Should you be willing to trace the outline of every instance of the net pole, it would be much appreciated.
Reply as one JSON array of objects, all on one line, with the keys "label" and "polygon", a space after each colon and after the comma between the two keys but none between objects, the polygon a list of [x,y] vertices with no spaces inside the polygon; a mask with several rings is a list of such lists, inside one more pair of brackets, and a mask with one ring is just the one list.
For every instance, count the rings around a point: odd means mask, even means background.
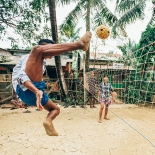
[{"label": "net pole", "polygon": [[83,54],[83,73],[84,77],[83,75],[84,85],[84,108],[86,108],[86,91],[85,87],[86,83],[86,79],[85,66],[85,60],[86,56],[87,55]]}]

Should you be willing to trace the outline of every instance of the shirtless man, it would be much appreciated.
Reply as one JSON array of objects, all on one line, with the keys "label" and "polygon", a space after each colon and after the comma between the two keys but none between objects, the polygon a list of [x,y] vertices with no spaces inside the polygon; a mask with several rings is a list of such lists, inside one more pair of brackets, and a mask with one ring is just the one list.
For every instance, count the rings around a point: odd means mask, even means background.
[{"label": "shirtless man", "polygon": [[90,41],[92,35],[91,32],[87,32],[80,40],[73,43],[59,44],[53,44],[53,42],[51,42],[45,41],[40,43],[40,45],[34,46],[32,50],[29,55],[25,56],[22,57],[14,68],[13,70],[12,79],[13,86],[17,95],[21,98],[22,101],[28,105],[37,105],[38,110],[39,109],[45,109],[49,112],[43,124],[45,128],[47,135],[52,136],[58,136],[58,134],[54,128],[52,122],[55,118],[60,112],[60,108],[49,99],[47,95],[44,91],[45,86],[45,82],[43,80],[43,73],[45,69],[45,59],[50,58],[52,58],[52,56],[58,56],[63,53],[80,49],[86,51],[88,49]]}]

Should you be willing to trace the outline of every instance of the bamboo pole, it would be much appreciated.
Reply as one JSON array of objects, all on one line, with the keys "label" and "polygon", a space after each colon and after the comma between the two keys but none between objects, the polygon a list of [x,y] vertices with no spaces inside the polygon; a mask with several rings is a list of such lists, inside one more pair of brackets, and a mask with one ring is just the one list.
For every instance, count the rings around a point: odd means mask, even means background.
[{"label": "bamboo pole", "polygon": [[87,55],[83,54],[83,73],[84,77],[83,75],[84,81],[84,108],[86,108],[86,91],[85,87],[86,83],[86,79],[85,66],[85,60],[86,56]]}]

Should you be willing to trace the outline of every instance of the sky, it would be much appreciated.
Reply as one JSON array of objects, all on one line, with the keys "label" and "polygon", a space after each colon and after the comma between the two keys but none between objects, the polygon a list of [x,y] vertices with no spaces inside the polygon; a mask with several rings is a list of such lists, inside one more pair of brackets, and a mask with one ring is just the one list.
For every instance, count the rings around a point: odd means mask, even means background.
[{"label": "sky", "polygon": [[[141,36],[141,33],[145,30],[146,26],[149,21],[151,17],[151,11],[152,3],[148,1],[146,4],[145,15],[145,17],[143,21],[138,20],[134,23],[126,27],[126,31],[128,35],[129,38],[137,43],[138,43],[139,40]],[[104,46],[99,38],[96,45],[98,46],[97,51],[104,52],[106,53],[112,50],[116,52],[114,53],[118,53],[121,54],[121,52],[115,47],[122,42],[114,40],[113,39],[109,37],[109,38],[105,40],[105,44]],[[75,5],[75,3],[72,4],[68,6],[61,6],[57,7],[56,13],[57,15],[57,25],[59,25],[63,22],[65,18]],[[11,48],[11,42],[9,41],[3,41],[3,43],[0,39],[0,48]],[[85,32],[85,23],[81,20],[79,20],[79,23],[77,27],[82,27],[80,33],[81,38],[82,36]],[[114,11],[114,7],[115,3],[113,3],[110,1],[108,1],[108,4],[109,8],[112,12]],[[7,34],[13,37],[18,38],[20,37],[16,35],[15,35],[12,30],[8,30]],[[92,41],[97,41],[93,38],[95,38],[95,31],[93,30],[90,31],[93,33]],[[19,47],[23,48],[23,43],[19,40]],[[93,47],[91,47],[91,50],[93,50]]]}]

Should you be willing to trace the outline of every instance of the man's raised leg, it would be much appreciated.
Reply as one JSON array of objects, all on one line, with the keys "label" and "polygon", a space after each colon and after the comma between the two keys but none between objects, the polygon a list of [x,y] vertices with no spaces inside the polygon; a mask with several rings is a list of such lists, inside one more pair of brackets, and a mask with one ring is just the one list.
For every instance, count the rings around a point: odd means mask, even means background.
[{"label": "man's raised leg", "polygon": [[77,41],[72,43],[58,44],[49,44],[41,47],[41,51],[43,52],[41,52],[43,57],[52,56],[57,56],[63,53],[70,51],[72,51],[80,49],[86,51],[87,51],[89,46],[92,35],[91,32],[87,32],[81,39]]},{"label": "man's raised leg", "polygon": [[92,32],[87,32],[80,40],[72,43],[60,44],[52,44],[40,45],[33,47],[32,51],[31,51],[27,61],[25,71],[28,76],[31,80],[31,81],[40,82],[42,81],[42,70],[43,60],[47,58],[51,58],[53,56],[58,56],[63,53],[76,50],[81,49],[85,51],[88,49],[92,34],[90,33]]}]

